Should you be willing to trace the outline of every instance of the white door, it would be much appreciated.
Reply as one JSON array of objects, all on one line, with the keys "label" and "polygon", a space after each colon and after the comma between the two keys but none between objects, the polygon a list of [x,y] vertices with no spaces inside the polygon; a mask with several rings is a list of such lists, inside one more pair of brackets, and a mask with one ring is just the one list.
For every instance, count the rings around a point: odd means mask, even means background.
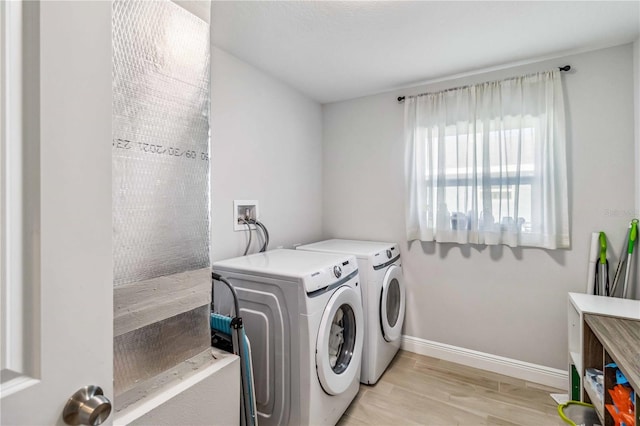
[{"label": "white door", "polygon": [[54,2],[2,2],[0,33],[2,49],[2,111],[1,212],[2,330],[1,425],[61,425],[63,408],[73,393],[87,385],[101,386],[106,397],[112,400],[113,360],[111,176],[111,2]]},{"label": "white door", "polygon": [[345,285],[334,292],[327,304],[320,323],[316,347],[316,365],[318,377],[325,392],[331,395],[337,395],[346,391],[360,373],[360,364],[364,336],[362,304],[360,294],[350,287]]},{"label": "white door", "polygon": [[386,341],[391,342],[395,341],[400,338],[401,334],[405,311],[405,288],[401,266],[391,265],[385,274],[383,281],[380,302],[380,320],[383,335]]}]

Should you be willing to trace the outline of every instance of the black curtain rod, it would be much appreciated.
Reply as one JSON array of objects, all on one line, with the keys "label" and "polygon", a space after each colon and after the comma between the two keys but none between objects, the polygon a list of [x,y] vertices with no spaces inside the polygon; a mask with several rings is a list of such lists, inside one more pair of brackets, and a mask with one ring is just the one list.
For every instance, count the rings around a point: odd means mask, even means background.
[{"label": "black curtain rod", "polygon": [[[557,68],[561,71],[568,71],[572,68],[571,67],[570,65],[567,65],[563,66]],[[397,98],[398,103],[399,102],[404,102],[405,98],[405,96],[401,96]],[[446,89],[449,90],[454,90],[459,88],[454,88],[452,89]],[[458,87],[460,88],[465,87],[467,86],[461,86],[463,87]]]}]

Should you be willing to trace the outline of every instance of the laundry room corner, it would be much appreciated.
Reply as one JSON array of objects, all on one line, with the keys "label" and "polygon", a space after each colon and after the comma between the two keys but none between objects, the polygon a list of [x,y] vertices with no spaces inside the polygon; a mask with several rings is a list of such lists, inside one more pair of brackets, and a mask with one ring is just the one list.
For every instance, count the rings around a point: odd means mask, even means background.
[{"label": "laundry room corner", "polygon": [[321,179],[322,167],[320,160],[322,153],[322,112],[320,104],[271,76],[217,47],[212,45],[211,132],[211,221],[212,225],[211,256],[212,261],[241,255],[247,244],[247,231],[234,231],[233,200],[255,200],[259,202],[260,221],[267,227],[271,237],[269,248],[286,247],[317,240],[321,237],[322,217]]},{"label": "laundry room corner", "polygon": [[[633,44],[608,48],[507,67],[346,101],[324,105],[323,145],[324,149],[323,181],[324,206],[323,227],[326,237],[336,236],[400,241],[407,284],[407,315],[404,334],[428,347],[440,343],[566,371],[566,292],[582,290],[586,275],[590,230],[604,227],[612,241],[623,241],[628,222],[625,212],[633,212],[636,204],[635,185],[631,177],[635,174],[633,136]],[[403,104],[396,101],[396,96],[435,91],[561,65],[571,62],[573,71],[565,76],[565,97],[567,104],[568,162],[572,233],[571,249],[551,251],[539,249],[478,246],[413,241],[407,244],[404,225],[404,177]],[[336,158],[352,167],[333,167],[331,160]],[[340,205],[329,202],[335,197],[344,200]],[[466,360],[471,365],[475,358],[469,353]]]}]

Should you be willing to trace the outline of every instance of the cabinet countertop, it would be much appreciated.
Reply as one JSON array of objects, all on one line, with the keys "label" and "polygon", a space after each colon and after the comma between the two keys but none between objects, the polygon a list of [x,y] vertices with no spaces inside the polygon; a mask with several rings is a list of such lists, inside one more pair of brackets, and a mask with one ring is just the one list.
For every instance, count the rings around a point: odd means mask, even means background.
[{"label": "cabinet countertop", "polygon": [[631,385],[636,391],[640,391],[640,321],[592,314],[585,314],[584,319],[593,332],[611,356],[617,363]]},{"label": "cabinet countertop", "polygon": [[569,293],[569,300],[574,307],[580,312],[585,314],[589,313],[619,317],[623,318],[636,319],[640,320],[640,301],[636,300],[602,296],[579,293]]}]

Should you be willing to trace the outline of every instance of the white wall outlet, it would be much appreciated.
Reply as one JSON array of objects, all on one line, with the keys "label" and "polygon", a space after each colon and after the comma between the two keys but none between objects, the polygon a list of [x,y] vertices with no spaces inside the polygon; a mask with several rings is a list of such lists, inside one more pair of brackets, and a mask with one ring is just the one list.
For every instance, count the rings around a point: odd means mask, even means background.
[{"label": "white wall outlet", "polygon": [[[242,220],[246,220],[250,219],[255,220],[259,220],[258,207],[258,200],[234,200],[233,207],[233,211],[234,231],[247,231],[247,226]],[[252,230],[257,228],[255,225],[249,225]]]}]

